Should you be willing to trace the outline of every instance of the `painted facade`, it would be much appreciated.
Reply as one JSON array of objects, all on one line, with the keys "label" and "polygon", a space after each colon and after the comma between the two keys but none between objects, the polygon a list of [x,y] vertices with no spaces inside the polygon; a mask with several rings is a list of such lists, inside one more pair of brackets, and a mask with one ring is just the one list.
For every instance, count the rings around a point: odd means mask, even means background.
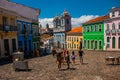
[{"label": "painted facade", "polygon": [[39,49],[40,47],[40,39],[39,26],[38,28],[39,24],[37,23],[32,23],[32,32],[33,36],[32,40],[33,44],[33,50]]},{"label": "painted facade", "polygon": [[17,30],[16,23],[17,17],[17,13],[16,13],[12,11],[10,11],[0,7],[0,57],[3,57],[12,55],[12,53],[18,49],[17,42],[18,38],[17,40]]},{"label": "painted facade", "polygon": [[17,20],[17,24],[18,36],[18,47],[21,51],[25,51],[26,55],[28,52],[29,51],[33,50],[32,39],[32,24],[33,23],[20,20]]},{"label": "painted facade", "polygon": [[78,27],[77,27],[73,29],[67,33],[67,40],[66,38],[67,46],[67,50],[80,50],[78,49],[82,48],[82,26]]},{"label": "painted facade", "polygon": [[105,38],[105,44],[104,49],[107,50],[120,50],[120,7],[115,7],[117,8],[112,8],[109,13],[110,19],[105,20],[105,25],[104,23],[105,29],[104,34],[105,32],[104,40]]},{"label": "painted facade", "polygon": [[[32,32],[34,28],[32,28],[32,26],[34,27],[34,25],[31,23],[38,23],[36,24],[40,23],[38,21],[38,17],[40,13],[40,10],[38,9],[33,8],[23,5],[8,1],[9,0],[0,0],[0,7],[7,9],[7,10],[16,12],[18,15],[16,21],[17,19],[16,26],[17,24],[17,29],[18,35],[17,33],[18,39],[18,48],[19,48],[26,53],[24,54],[27,55],[30,53],[28,52],[34,49],[34,41],[35,43],[39,40],[37,39],[36,41],[36,37],[40,36],[38,35],[34,35]],[[39,27],[39,25],[35,26],[37,27]]]},{"label": "painted facade", "polygon": [[108,14],[107,16],[101,16],[88,21],[89,22],[85,22],[83,25],[83,40],[84,44],[83,47],[87,50],[103,50],[104,48],[104,20],[109,19],[109,18]]},{"label": "painted facade", "polygon": [[53,21],[54,26],[53,30],[54,38],[54,47],[60,48],[64,48],[62,49],[66,48],[66,32],[70,31],[71,29],[71,17],[69,13],[65,10],[64,11],[61,17],[55,16],[54,20]]}]

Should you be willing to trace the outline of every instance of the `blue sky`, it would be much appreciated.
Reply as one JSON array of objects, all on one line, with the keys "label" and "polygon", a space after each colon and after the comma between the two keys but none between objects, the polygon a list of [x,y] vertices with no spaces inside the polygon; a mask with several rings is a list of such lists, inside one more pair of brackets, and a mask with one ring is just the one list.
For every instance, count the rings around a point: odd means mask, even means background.
[{"label": "blue sky", "polygon": [[[39,8],[41,10],[39,18],[40,18],[41,25],[43,22],[43,25],[47,24],[44,22],[50,23],[51,26],[53,24],[49,22],[51,22],[53,18],[56,14],[61,15],[65,8],[68,12],[69,12],[72,17],[72,18],[73,24],[74,26],[78,26],[82,23],[81,21],[78,25],[74,25],[74,23],[76,23],[80,21],[75,21],[77,22],[73,21],[74,20],[80,20],[82,17],[83,22],[84,22],[98,16],[104,15],[109,13],[109,10],[113,7],[115,7],[120,6],[120,0],[10,0],[17,3],[24,4],[24,5],[36,8]],[[87,18],[86,20],[83,20],[84,17],[84,19]]]}]

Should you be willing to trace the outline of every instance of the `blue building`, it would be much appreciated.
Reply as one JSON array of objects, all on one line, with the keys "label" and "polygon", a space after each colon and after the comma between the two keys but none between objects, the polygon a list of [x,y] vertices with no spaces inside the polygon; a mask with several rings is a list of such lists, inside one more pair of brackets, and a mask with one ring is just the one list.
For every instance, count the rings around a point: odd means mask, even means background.
[{"label": "blue building", "polygon": [[54,34],[54,47],[60,48],[64,48],[62,49],[66,48],[66,33],[71,30],[71,17],[69,13],[65,10],[64,11],[60,17],[59,16],[55,16],[53,22],[54,26],[53,30]]},{"label": "blue building", "polygon": [[18,47],[20,50],[25,52],[25,55],[28,55],[29,53],[29,51],[33,50],[32,37],[32,24],[33,23],[20,20],[17,20],[17,24],[18,36]]}]

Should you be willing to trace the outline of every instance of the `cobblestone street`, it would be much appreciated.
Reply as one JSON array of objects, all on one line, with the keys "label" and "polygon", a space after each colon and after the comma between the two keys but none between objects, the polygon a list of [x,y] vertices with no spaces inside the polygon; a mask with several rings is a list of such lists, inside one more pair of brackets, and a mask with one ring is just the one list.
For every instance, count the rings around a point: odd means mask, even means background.
[{"label": "cobblestone street", "polygon": [[30,67],[31,71],[23,71],[15,72],[13,69],[13,64],[11,63],[3,65],[0,66],[0,80],[120,80],[120,65],[106,65],[105,62],[105,57],[108,56],[120,56],[120,53],[118,52],[111,52],[93,51],[85,51],[84,60],[84,64],[80,64],[79,62],[79,58],[77,55],[76,63],[75,65],[71,64],[70,67],[71,67],[70,69],[66,69],[67,67],[67,65],[65,64],[62,65],[62,69],[60,72],[57,68],[56,57],[55,59],[52,55],[48,55],[43,57],[39,57],[30,59],[27,59],[27,60],[29,64],[29,69]]}]

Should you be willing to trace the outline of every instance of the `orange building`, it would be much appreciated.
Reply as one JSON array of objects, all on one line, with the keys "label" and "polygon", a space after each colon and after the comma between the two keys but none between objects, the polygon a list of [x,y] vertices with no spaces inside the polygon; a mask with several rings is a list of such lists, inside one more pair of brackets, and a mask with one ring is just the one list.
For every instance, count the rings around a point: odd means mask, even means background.
[{"label": "orange building", "polygon": [[78,49],[82,48],[82,26],[80,26],[75,28],[74,28],[70,31],[67,33],[67,40],[66,38],[67,45],[67,49],[70,50],[80,50]]}]

